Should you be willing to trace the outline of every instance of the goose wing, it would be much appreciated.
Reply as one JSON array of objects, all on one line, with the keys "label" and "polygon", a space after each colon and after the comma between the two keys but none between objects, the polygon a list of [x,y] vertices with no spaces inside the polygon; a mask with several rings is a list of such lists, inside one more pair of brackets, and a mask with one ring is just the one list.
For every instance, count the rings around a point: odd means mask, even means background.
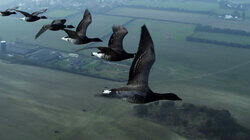
[{"label": "goose wing", "polygon": [[155,61],[155,53],[154,48],[153,41],[148,30],[147,29],[147,28],[144,24],[141,29],[141,36],[138,50],[134,60],[131,67],[130,66],[129,79],[127,85],[147,87],[148,85],[148,79],[151,68]]},{"label": "goose wing", "polygon": [[8,11],[10,11],[8,12],[15,10],[16,10],[20,7],[18,6],[16,7],[15,7],[5,10]]},{"label": "goose wing", "polygon": [[124,38],[128,33],[127,29],[121,26],[115,26],[114,24],[113,29],[113,33],[110,38],[108,45],[108,47],[115,51],[120,52],[125,52],[123,48],[123,40]]},{"label": "goose wing", "polygon": [[75,39],[79,39],[79,38],[78,34],[74,31],[66,29],[63,30],[68,34],[69,37]]},{"label": "goose wing", "polygon": [[46,24],[48,25],[44,25],[36,35],[35,38],[36,39],[42,34],[46,31],[51,27],[51,24]]},{"label": "goose wing", "polygon": [[56,20],[52,21],[52,24],[65,24],[66,23],[66,19],[58,19],[60,20]]},{"label": "goose wing", "polygon": [[47,11],[47,9],[43,9],[39,11],[37,11],[32,13],[33,16],[38,16],[38,15],[43,13]]},{"label": "goose wing", "polygon": [[15,10],[15,11],[19,12],[25,16],[26,17],[31,17],[32,15],[26,12],[19,10]]},{"label": "goose wing", "polygon": [[86,32],[88,27],[92,22],[92,18],[91,14],[88,9],[86,9],[84,14],[83,18],[79,24],[76,30],[77,34],[80,36],[86,36]]}]

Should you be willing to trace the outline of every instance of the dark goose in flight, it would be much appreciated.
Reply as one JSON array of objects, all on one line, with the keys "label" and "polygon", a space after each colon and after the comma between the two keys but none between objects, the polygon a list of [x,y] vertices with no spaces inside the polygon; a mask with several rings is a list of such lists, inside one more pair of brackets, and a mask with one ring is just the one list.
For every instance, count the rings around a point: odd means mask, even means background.
[{"label": "dark goose in flight", "polygon": [[[110,38],[108,45],[108,47],[92,47],[86,48],[87,49],[96,48],[100,50],[99,52],[91,52],[92,56],[96,56],[96,57],[110,61],[121,61],[127,59],[134,58],[135,54],[129,53],[126,52],[123,48],[123,40],[126,35],[127,35],[128,31],[124,27],[120,26],[113,26],[113,33]],[[85,48],[82,49],[78,49],[81,50],[85,49]]]},{"label": "dark goose in flight", "polygon": [[101,95],[101,96],[105,97],[116,98],[120,98],[125,100],[131,103],[135,103],[142,104],[156,101],[161,100],[174,100],[172,101],[183,100],[176,95],[177,94],[171,93],[161,94],[155,93],[149,88],[148,83],[148,79],[151,67],[155,61],[155,54],[153,42],[149,33],[145,25],[143,27],[142,25],[141,37],[139,47],[136,55],[131,67],[130,68],[129,79],[127,84],[125,87],[108,90],[104,90]]},{"label": "dark goose in flight", "polygon": [[8,9],[4,11],[2,11],[1,10],[0,15],[5,16],[9,16],[13,14],[16,14],[16,12],[11,12],[14,10],[18,9],[20,7],[13,7],[15,8]]},{"label": "dark goose in flight", "polygon": [[92,22],[92,18],[90,13],[88,9],[86,9],[84,14],[83,18],[79,24],[76,30],[76,31],[69,30],[65,29],[63,30],[69,35],[67,36],[62,38],[62,40],[66,40],[65,41],[73,43],[77,45],[90,43],[91,42],[102,42],[102,40],[98,38],[89,38],[86,36],[86,32],[88,27],[91,23]]},{"label": "dark goose in flight", "polygon": [[25,17],[19,19],[29,22],[34,22],[41,19],[48,19],[46,18],[48,17],[44,16],[39,17],[38,15],[43,13],[47,11],[47,9],[44,9],[36,12],[32,12],[34,13],[30,14],[26,12],[18,10],[14,10],[18,12],[19,12],[25,16]]},{"label": "dark goose in flight", "polygon": [[66,28],[74,28],[74,26],[72,25],[65,25],[66,21],[66,19],[61,19],[57,20],[52,21],[52,23],[50,24],[44,25],[38,33],[36,34],[35,39],[36,39],[42,34],[46,31],[49,30],[55,31],[62,30]]}]

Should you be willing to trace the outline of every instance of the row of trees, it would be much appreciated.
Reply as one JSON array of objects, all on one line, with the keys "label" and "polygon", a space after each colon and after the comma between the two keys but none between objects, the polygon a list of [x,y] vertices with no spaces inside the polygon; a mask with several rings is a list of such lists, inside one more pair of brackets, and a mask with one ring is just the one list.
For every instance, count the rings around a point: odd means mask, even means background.
[{"label": "row of trees", "polygon": [[158,7],[144,6],[138,5],[132,5],[128,6],[125,7],[127,7],[141,9],[148,9],[155,10],[170,11],[179,12],[194,13],[206,15],[212,15],[210,16],[214,15],[217,15],[217,13],[211,10],[212,11],[203,11],[191,10],[178,8],[174,8]]},{"label": "row of trees", "polygon": [[194,31],[197,32],[206,32],[221,33],[230,34],[237,35],[246,36],[250,36],[250,32],[243,31],[243,30],[227,29],[216,28],[211,26],[197,25]]},{"label": "row of trees", "polygon": [[214,40],[210,40],[201,38],[197,38],[192,36],[190,36],[186,37],[186,39],[187,41],[196,42],[204,43],[209,44],[221,45],[226,46],[241,48],[250,49],[250,45],[248,44],[244,44],[232,43],[220,41]]}]

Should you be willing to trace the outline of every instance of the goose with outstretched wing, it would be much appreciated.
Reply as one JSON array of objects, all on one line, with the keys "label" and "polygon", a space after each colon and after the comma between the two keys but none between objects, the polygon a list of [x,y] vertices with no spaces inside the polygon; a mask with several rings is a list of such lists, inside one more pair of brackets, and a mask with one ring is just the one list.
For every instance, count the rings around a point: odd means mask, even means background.
[{"label": "goose with outstretched wing", "polygon": [[121,26],[115,26],[115,25],[111,28],[113,29],[113,33],[110,38],[109,40],[108,47],[98,46],[100,47],[88,47],[80,49],[75,52],[78,52],[79,50],[92,49],[97,49],[100,51],[98,52],[92,52],[91,55],[109,61],[120,61],[132,58],[134,58],[135,54],[133,53],[128,53],[124,50],[123,46],[123,42],[124,38],[128,33],[127,29],[125,27]]},{"label": "goose with outstretched wing", "polygon": [[98,38],[88,38],[86,34],[86,32],[88,27],[92,22],[92,18],[90,13],[88,9],[86,9],[84,14],[83,18],[78,25],[76,31],[68,30],[69,29],[64,29],[65,33],[66,32],[68,36],[62,38],[62,40],[64,40],[68,42],[70,42],[77,45],[86,44],[92,42],[102,42],[102,40]]},{"label": "goose with outstretched wing", "polygon": [[27,22],[33,22],[37,21],[41,19],[47,19],[47,17],[45,16],[39,16],[39,14],[41,14],[47,11],[47,9],[42,9],[42,10],[34,12],[31,14],[27,12],[19,10],[14,10],[18,12],[19,12],[25,16],[25,17],[19,19],[26,21]]},{"label": "goose with outstretched wing", "polygon": [[57,31],[62,30],[68,28],[74,28],[74,26],[72,25],[65,25],[66,21],[66,19],[60,19],[52,21],[52,23],[45,25],[44,25],[36,35],[35,38],[36,39],[42,34],[46,31],[49,30],[53,31]]},{"label": "goose with outstretched wing", "polygon": [[4,11],[2,11],[1,10],[0,15],[5,16],[9,16],[17,13],[12,11],[19,9],[18,8],[20,7],[14,7],[9,9],[8,9]]},{"label": "goose with outstretched wing", "polygon": [[120,98],[125,100],[131,103],[135,103],[142,104],[156,101],[161,100],[171,100],[176,101],[183,100],[176,95],[177,94],[171,93],[167,93],[163,94],[155,93],[150,89],[148,85],[148,81],[149,75],[151,68],[155,61],[155,54],[153,42],[149,32],[146,26],[144,25],[141,30],[141,37],[139,47],[136,55],[132,64],[130,68],[129,77],[127,85],[125,87],[108,90],[104,90],[101,94],[101,96],[111,98]]}]

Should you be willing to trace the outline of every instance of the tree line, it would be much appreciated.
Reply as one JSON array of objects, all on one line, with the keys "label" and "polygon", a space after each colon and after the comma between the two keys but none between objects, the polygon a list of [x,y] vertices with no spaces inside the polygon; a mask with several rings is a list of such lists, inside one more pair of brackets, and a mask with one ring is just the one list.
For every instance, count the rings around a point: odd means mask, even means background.
[{"label": "tree line", "polygon": [[218,28],[210,26],[207,26],[201,25],[200,24],[196,26],[194,31],[197,32],[205,32],[220,33],[228,34],[237,35],[246,36],[250,36],[250,32],[248,32],[241,30],[230,29],[226,28],[222,29],[223,28]]},{"label": "tree line", "polygon": [[162,7],[153,7],[149,6],[133,5],[128,5],[124,6],[120,6],[122,7],[135,8],[139,9],[143,9],[158,10],[167,11],[180,12],[193,13],[207,15],[213,16],[211,15],[217,15],[217,13],[215,13],[215,12],[211,10],[212,11],[202,11],[192,10],[177,8],[172,8],[168,7],[170,8]]},{"label": "tree line", "polygon": [[233,47],[240,48],[250,49],[250,45],[248,44],[247,44],[231,43],[222,41],[212,40],[205,39],[201,38],[194,37],[192,36],[188,36],[187,38],[186,36],[186,41],[196,42],[210,44],[220,45]]}]

